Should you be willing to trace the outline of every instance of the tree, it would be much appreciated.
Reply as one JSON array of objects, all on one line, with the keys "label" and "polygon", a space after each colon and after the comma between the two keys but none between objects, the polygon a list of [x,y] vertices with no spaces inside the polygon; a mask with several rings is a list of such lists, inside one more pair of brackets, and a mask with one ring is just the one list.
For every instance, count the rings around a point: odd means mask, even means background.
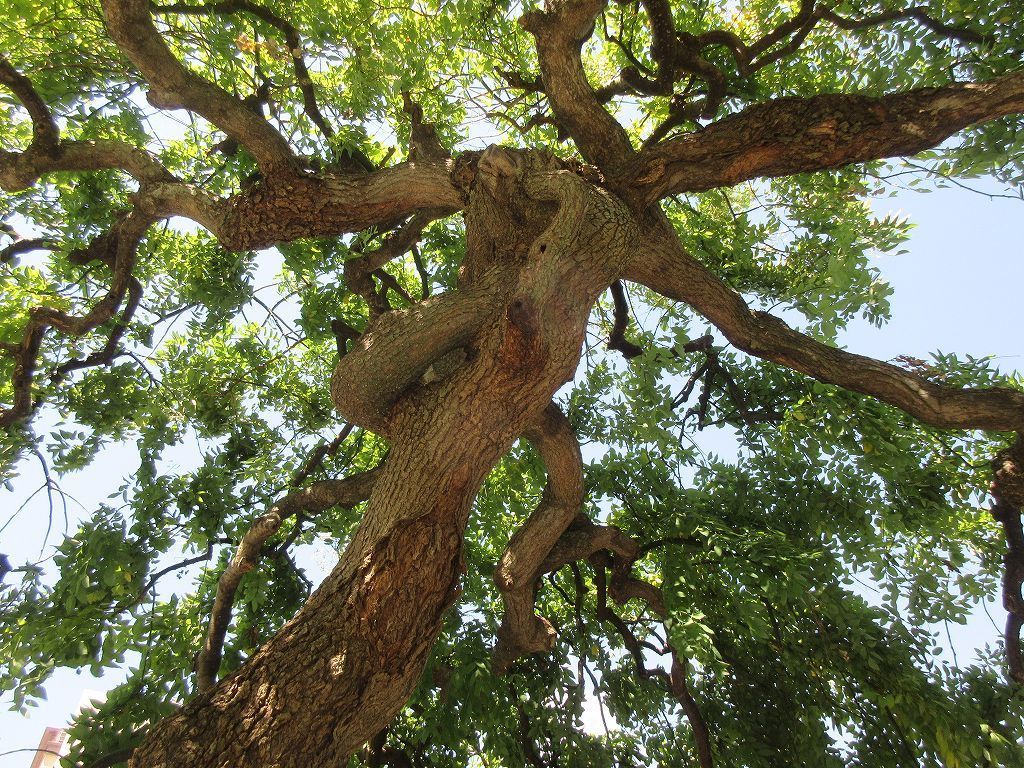
[{"label": "tree", "polygon": [[[4,591],[4,687],[31,701],[55,666],[138,666],[76,734],[85,764],[149,766],[446,765],[1007,765],[1020,760],[1024,535],[1021,531],[1024,392],[982,359],[876,360],[839,349],[838,334],[856,316],[885,321],[888,291],[866,257],[901,246],[908,224],[874,217],[866,200],[906,168],[927,179],[995,174],[1010,184],[1021,182],[1024,12],[997,3],[723,2],[552,0],[543,8],[461,0],[410,4],[249,0],[162,4],[136,0],[13,0],[2,15],[0,74],[7,112],[0,163],[4,221],[1,416],[5,471],[35,453],[48,475],[86,468],[109,443],[135,441],[138,471],[57,547],[55,580],[41,566],[20,565]],[[933,660],[933,623],[962,620],[972,604],[1001,588],[1008,617],[1004,654],[965,669]],[[325,538],[344,546],[338,565],[311,595],[294,547]],[[578,715],[592,688],[622,727],[599,738],[582,731]],[[734,462],[701,453],[696,440],[717,431],[739,442]],[[173,448],[186,439],[202,452],[194,468],[178,469]],[[273,300],[252,282],[258,268],[279,274]],[[883,597],[869,603],[852,578],[869,578]],[[497,125],[497,145],[479,139]]]}]

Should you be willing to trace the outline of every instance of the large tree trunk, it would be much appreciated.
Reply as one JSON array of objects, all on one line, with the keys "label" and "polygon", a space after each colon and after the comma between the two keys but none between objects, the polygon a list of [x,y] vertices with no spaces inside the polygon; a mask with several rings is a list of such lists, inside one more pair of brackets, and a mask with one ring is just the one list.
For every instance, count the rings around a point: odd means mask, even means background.
[{"label": "large tree trunk", "polygon": [[[619,202],[543,156],[491,149],[480,158],[467,212],[467,253],[458,291],[431,304],[381,318],[337,367],[331,393],[343,414],[387,435],[392,448],[357,533],[334,571],[292,620],[234,674],[157,726],[131,759],[133,768],[178,765],[211,767],[339,765],[399,712],[419,679],[444,613],[458,595],[464,528],[473,499],[487,473],[525,429],[538,420],[556,390],[575,373],[592,302],[628,260],[628,245],[636,238],[630,216]],[[411,328],[419,339],[415,349],[406,348]]]}]

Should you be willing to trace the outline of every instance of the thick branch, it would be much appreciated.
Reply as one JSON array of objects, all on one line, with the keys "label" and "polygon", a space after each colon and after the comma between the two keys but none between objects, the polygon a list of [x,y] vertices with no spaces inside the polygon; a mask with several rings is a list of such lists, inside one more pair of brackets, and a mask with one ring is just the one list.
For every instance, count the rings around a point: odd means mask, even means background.
[{"label": "thick branch", "polygon": [[540,503],[524,523],[513,535],[499,561],[494,576],[505,606],[505,612],[492,657],[492,667],[496,674],[503,674],[516,659],[525,654],[550,650],[555,638],[555,631],[548,621],[534,613],[534,599],[539,580],[546,571],[542,567],[559,538],[580,512],[583,499],[583,467],[579,443],[569,422],[553,402],[545,410],[539,422],[523,434],[533,445],[546,467],[548,479]]},{"label": "thick branch", "polygon": [[435,215],[447,215],[463,208],[463,195],[450,178],[450,163],[405,163],[368,174],[341,173],[330,169],[319,174],[267,180],[224,201],[175,179],[150,154],[122,142],[102,140],[90,142],[61,142],[59,156],[46,156],[33,151],[0,153],[0,187],[12,192],[32,186],[43,174],[60,171],[125,170],[143,185],[135,199],[138,206],[156,218],[181,216],[194,220],[212,233],[226,249],[235,250],[259,249],[305,237],[335,236],[406,218],[425,209]]},{"label": "thick branch", "polygon": [[634,153],[624,129],[601,105],[586,77],[581,58],[581,47],[593,32],[595,21],[605,6],[604,0],[554,0],[547,4],[547,10],[527,12],[519,22],[535,37],[544,88],[559,125],[572,137],[586,161],[599,167],[610,176],[618,176]]},{"label": "thick branch", "polygon": [[434,216],[447,215],[462,209],[464,204],[463,192],[451,181],[452,162],[408,162],[367,174],[340,173],[330,168],[318,174],[267,180],[232,198],[228,204],[222,225],[213,231],[224,246],[234,250],[257,249],[306,237],[324,237],[359,231],[390,222],[400,221],[420,211],[430,210]]},{"label": "thick branch", "polygon": [[1002,388],[956,389],[941,386],[896,366],[827,346],[791,328],[783,321],[765,312],[752,311],[740,296],[683,249],[667,220],[661,216],[657,222],[652,221],[643,255],[633,262],[624,277],[641,283],[670,298],[686,302],[716,325],[733,345],[750,354],[786,366],[824,382],[876,397],[903,410],[923,422],[935,427],[950,429],[1024,430],[1024,393]]},{"label": "thick branch", "polygon": [[281,499],[267,512],[255,521],[243,538],[231,562],[220,577],[204,646],[196,661],[196,683],[199,691],[204,691],[215,685],[221,661],[223,644],[230,621],[234,597],[243,576],[257,566],[264,543],[277,532],[284,520],[300,512],[320,512],[334,506],[353,506],[369,498],[379,470],[371,470],[352,475],[343,479],[319,481],[302,490],[292,492]]},{"label": "thick branch", "polygon": [[302,95],[304,111],[309,118],[327,138],[333,137],[335,132],[322,113],[317,102],[312,80],[305,62],[302,46],[302,41],[297,29],[290,22],[266,8],[248,0],[225,0],[207,5],[195,5],[180,3],[152,6],[155,13],[171,13],[189,15],[232,15],[240,12],[244,12],[256,17],[278,30],[284,36],[288,55],[293,65],[297,84]]},{"label": "thick branch", "polygon": [[1017,685],[1024,685],[1024,656],[1022,652],[1020,635],[1024,622],[1024,596],[1021,589],[1024,584],[1024,532],[1021,515],[1024,504],[1024,439],[1018,438],[1013,446],[998,456],[992,463],[994,478],[991,489],[994,500],[992,514],[1002,526],[1007,544],[1007,550],[1004,556],[1004,571],[1002,583],[1002,597],[1007,616],[1004,639],[1009,676]]},{"label": "thick branch", "polygon": [[781,176],[840,167],[852,163],[914,154],[937,145],[969,125],[1024,111],[1024,71],[1017,71],[983,83],[956,83],[940,88],[920,89],[878,97],[843,94],[825,94],[807,98],[783,98],[757,105],[712,124],[701,131],[666,141],[644,150],[633,163],[634,199],[643,205],[669,195],[734,185],[748,179]]},{"label": "thick branch", "polygon": [[198,113],[237,141],[251,153],[265,174],[293,163],[294,155],[284,138],[260,115],[246,107],[240,99],[190,71],[174,56],[153,23],[148,0],[103,0],[102,9],[110,37],[124,52],[151,85],[149,100],[154,106],[164,109],[186,109]]},{"label": "thick branch", "polygon": [[437,379],[441,372],[436,368],[447,368],[449,363],[457,365],[458,361],[449,359],[467,346],[478,332],[487,317],[493,314],[504,295],[493,278],[471,288],[436,296],[400,312],[389,312],[379,316],[356,342],[353,348],[339,360],[332,377],[331,391],[334,404],[347,420],[381,434],[388,435],[392,407],[399,397],[417,382],[428,384]]}]

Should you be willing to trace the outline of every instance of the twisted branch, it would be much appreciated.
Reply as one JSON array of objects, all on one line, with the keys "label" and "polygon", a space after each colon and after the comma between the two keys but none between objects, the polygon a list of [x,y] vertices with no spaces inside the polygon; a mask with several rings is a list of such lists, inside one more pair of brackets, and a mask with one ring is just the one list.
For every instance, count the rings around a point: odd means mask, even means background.
[{"label": "twisted branch", "polygon": [[[135,264],[138,245],[153,220],[134,212],[122,216],[110,231],[94,239],[79,259],[83,261],[97,259],[109,265],[112,272],[110,287],[107,293],[83,315],[72,315],[50,306],[40,306],[32,309],[20,343],[0,343],[0,353],[14,359],[14,366],[11,379],[14,392],[12,406],[0,410],[0,427],[7,427],[27,417],[33,408],[31,387],[43,338],[50,327],[69,335],[82,336],[111,319],[120,307],[133,281],[131,272]],[[123,332],[114,330],[115,345]]]}]

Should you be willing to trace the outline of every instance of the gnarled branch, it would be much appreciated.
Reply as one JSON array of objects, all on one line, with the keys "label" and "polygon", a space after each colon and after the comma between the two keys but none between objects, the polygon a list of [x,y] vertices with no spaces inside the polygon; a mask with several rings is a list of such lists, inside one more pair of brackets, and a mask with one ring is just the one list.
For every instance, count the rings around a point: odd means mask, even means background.
[{"label": "gnarled branch", "polygon": [[431,366],[441,363],[443,358],[465,347],[479,331],[485,319],[494,313],[502,298],[496,276],[470,288],[439,295],[401,311],[388,312],[380,315],[356,341],[353,348],[340,358],[332,376],[331,392],[334,405],[346,419],[360,426],[386,436],[390,430],[390,411],[399,396],[419,380],[429,383]]},{"label": "gnarled branch", "polygon": [[[73,315],[50,306],[40,306],[32,309],[20,343],[5,343],[0,346],[0,353],[14,359],[12,378],[14,394],[12,405],[8,408],[0,408],[0,427],[7,427],[27,417],[33,408],[32,384],[41,344],[47,330],[51,327],[71,336],[83,336],[111,319],[120,307],[132,283],[132,270],[135,264],[138,245],[153,220],[133,211],[123,216],[110,231],[94,239],[81,258],[90,260],[96,258],[108,264],[112,272],[109,291],[83,315]],[[114,334],[119,338],[116,328]]]}]

